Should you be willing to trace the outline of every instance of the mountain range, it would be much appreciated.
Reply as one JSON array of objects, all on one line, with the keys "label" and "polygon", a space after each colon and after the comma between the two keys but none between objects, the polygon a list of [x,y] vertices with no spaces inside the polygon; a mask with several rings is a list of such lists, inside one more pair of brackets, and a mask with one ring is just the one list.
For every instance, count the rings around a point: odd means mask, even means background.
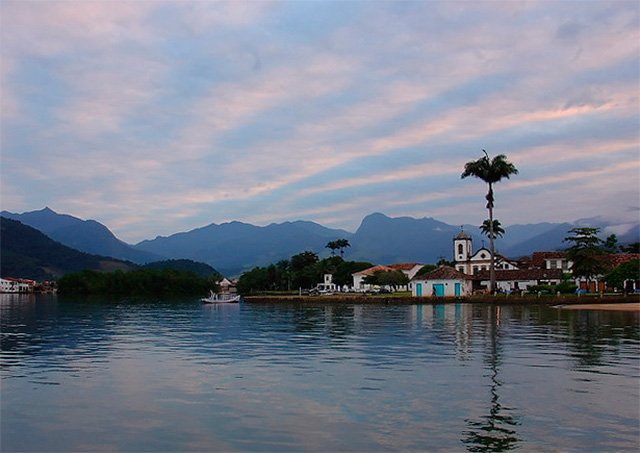
[{"label": "mountain range", "polygon": [[0,272],[2,276],[9,276],[34,279],[39,281],[56,279],[69,272],[75,272],[87,269],[105,271],[130,270],[137,266],[132,263],[82,252],[55,241],[36,229],[19,222],[3,217],[0,223],[2,260],[0,260]]},{"label": "mountain range", "polygon": [[[223,274],[233,276],[253,267],[273,263],[309,249],[321,256],[328,256],[327,242],[339,239],[348,239],[351,246],[345,250],[345,259],[366,261],[383,264],[402,262],[436,263],[440,258],[451,259],[452,238],[460,231],[460,226],[453,226],[432,218],[392,217],[377,213],[366,216],[355,233],[326,227],[310,221],[298,221],[258,226],[235,221],[221,224],[212,224],[186,232],[181,232],[165,237],[161,236],[135,244],[128,244],[120,240],[105,226],[93,220],[83,220],[46,209],[19,214],[2,211],[2,216],[16,220],[39,230],[53,239],[78,250],[131,261],[139,264],[164,259],[189,259],[209,264]],[[600,227],[605,234],[615,231],[621,244],[639,241],[640,222],[629,224],[609,222],[599,217],[570,223],[543,223],[505,227],[505,236],[496,241],[498,252],[508,257],[516,258],[540,250],[559,250],[567,247],[563,241],[569,229],[590,224]],[[463,230],[473,238],[475,250],[481,247],[485,240],[475,225],[462,225]]]},{"label": "mountain range", "polygon": [[3,211],[0,214],[3,217],[19,221],[40,231],[52,239],[77,250],[87,253],[112,257],[137,263],[144,263],[163,259],[163,257],[139,250],[120,240],[104,225],[94,220],[84,220],[65,214],[59,214],[47,207],[41,210],[19,214]]}]

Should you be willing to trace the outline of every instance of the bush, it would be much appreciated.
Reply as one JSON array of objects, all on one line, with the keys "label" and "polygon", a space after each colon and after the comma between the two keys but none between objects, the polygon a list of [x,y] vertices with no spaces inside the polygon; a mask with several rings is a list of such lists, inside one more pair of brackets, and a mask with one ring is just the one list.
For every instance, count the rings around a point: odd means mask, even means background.
[{"label": "bush", "polygon": [[559,292],[562,294],[574,294],[578,286],[573,283],[566,281],[556,285],[534,285],[528,287],[527,292],[532,293],[551,294],[555,294]]}]

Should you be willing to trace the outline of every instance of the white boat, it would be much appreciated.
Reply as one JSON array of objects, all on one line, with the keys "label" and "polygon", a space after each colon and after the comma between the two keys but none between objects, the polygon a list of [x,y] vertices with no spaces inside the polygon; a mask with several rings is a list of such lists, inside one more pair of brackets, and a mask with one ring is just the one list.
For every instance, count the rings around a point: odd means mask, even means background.
[{"label": "white boat", "polygon": [[215,293],[211,290],[209,297],[203,298],[200,300],[204,303],[238,303],[242,296],[235,294],[221,294]]}]

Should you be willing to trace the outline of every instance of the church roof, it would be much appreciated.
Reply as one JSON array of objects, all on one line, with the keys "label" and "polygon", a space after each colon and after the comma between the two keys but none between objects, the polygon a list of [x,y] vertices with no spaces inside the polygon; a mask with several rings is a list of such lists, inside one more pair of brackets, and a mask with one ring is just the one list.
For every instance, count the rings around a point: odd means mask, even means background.
[{"label": "church roof", "polygon": [[455,236],[454,240],[463,239],[471,239],[470,236],[468,236],[463,230]]}]

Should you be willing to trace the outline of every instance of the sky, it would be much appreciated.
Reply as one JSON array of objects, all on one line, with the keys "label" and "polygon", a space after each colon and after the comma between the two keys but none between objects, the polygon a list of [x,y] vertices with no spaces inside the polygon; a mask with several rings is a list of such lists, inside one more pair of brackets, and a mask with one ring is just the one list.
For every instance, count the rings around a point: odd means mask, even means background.
[{"label": "sky", "polygon": [[0,2],[1,209],[19,213],[49,207],[55,211],[105,223],[119,238],[131,243],[207,225],[237,220],[258,225],[302,219],[355,232],[363,217],[376,211],[391,216],[432,217],[450,224],[481,224],[486,217],[484,182],[473,178],[460,179],[465,162],[482,157],[483,148],[492,156],[504,153],[520,173],[496,184],[495,216],[504,225],[569,221],[601,215],[633,222],[640,216],[640,2],[636,1],[340,1],[243,2],[201,1],[5,1]]}]

